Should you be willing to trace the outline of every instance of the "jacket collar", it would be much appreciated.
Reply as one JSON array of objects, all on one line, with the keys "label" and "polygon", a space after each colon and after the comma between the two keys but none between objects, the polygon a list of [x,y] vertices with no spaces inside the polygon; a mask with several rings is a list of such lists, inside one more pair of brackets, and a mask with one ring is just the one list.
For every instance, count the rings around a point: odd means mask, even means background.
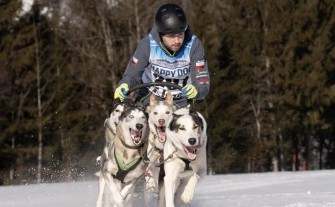
[{"label": "jacket collar", "polygon": [[161,36],[157,30],[157,29],[156,25],[154,25],[150,33],[153,37],[154,39],[161,48],[168,56],[173,57],[177,56],[178,55],[180,51],[182,51],[184,47],[192,38],[193,33],[192,32],[190,28],[190,26],[188,26],[187,30],[185,32],[185,38],[183,44],[179,50],[175,52],[172,52],[167,49],[163,42],[161,38]]}]

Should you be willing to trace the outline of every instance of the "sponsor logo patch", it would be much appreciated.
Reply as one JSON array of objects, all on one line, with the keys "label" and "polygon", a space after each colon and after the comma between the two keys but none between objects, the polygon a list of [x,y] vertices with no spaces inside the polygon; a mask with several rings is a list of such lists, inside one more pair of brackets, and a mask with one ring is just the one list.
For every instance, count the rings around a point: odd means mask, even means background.
[{"label": "sponsor logo patch", "polygon": [[167,78],[178,78],[178,79],[189,75],[190,71],[190,67],[189,66],[185,67],[179,68],[170,69],[157,66],[153,65],[152,65],[151,69],[153,73],[161,76]]}]

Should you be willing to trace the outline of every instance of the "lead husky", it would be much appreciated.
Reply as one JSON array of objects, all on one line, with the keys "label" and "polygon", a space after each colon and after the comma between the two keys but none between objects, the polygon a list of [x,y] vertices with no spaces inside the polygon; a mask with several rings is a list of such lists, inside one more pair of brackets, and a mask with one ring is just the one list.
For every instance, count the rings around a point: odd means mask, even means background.
[{"label": "lead husky", "polygon": [[111,192],[111,196],[114,202],[114,207],[132,206],[132,193],[137,182],[142,176],[147,165],[144,161],[147,147],[149,129],[148,128],[148,117],[145,111],[125,103],[124,110],[119,117],[119,121],[115,129],[116,129],[113,141],[105,147],[107,148],[106,156],[101,164],[101,167],[99,175],[99,193],[96,205],[98,207],[103,207],[103,196],[106,184]]},{"label": "lead husky", "polygon": [[165,134],[167,123],[172,114],[176,110],[173,104],[173,98],[172,94],[168,91],[165,100],[158,101],[156,95],[152,94],[150,97],[150,103],[146,110],[149,116],[149,124],[150,132],[149,137],[148,156],[149,160],[150,158],[150,163],[146,172],[147,172],[146,181],[147,179],[146,189],[150,191],[157,192],[158,188],[158,183],[160,168],[160,158],[163,157],[162,153],[164,144],[166,139],[166,134]]},{"label": "lead husky", "polygon": [[[200,178],[206,174],[206,161],[207,125],[205,119],[200,113],[190,109],[183,108],[174,112],[174,113],[168,124],[166,132],[167,139],[164,146],[164,159],[166,160],[164,164],[165,171],[164,184],[165,195],[166,207],[172,207],[177,206],[181,206],[185,203],[190,203],[193,198],[196,186]],[[160,198],[159,206],[164,206],[163,199]]]}]

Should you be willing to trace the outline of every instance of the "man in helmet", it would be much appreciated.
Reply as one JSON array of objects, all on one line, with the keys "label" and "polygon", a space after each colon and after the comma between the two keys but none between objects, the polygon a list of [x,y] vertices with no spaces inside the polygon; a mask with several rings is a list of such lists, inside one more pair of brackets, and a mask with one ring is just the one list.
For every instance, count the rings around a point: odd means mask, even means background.
[{"label": "man in helmet", "polygon": [[[199,39],[192,33],[187,21],[184,11],[177,4],[163,4],[157,11],[155,17],[155,24],[150,33],[140,41],[135,53],[129,62],[125,72],[114,93],[114,99],[118,98],[123,101],[129,88],[141,83],[162,82],[169,82],[177,84],[183,87],[181,91],[177,89],[173,89],[161,86],[155,86],[147,89],[161,99],[165,98],[167,91],[170,91],[173,95],[175,104],[177,108],[181,108],[187,106],[187,99],[202,99],[209,93],[209,83],[210,83],[207,64],[204,49]],[[143,103],[147,105],[149,102],[149,98],[146,98]]]}]

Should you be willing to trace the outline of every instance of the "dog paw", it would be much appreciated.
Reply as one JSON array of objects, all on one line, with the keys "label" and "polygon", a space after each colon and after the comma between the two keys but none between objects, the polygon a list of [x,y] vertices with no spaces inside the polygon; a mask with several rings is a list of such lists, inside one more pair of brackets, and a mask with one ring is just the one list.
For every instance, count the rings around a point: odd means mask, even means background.
[{"label": "dog paw", "polygon": [[125,206],[125,202],[123,198],[121,197],[116,197],[118,198],[114,198],[114,207],[124,207]]},{"label": "dog paw", "polygon": [[192,201],[194,193],[190,191],[184,191],[182,195],[181,194],[181,199],[183,203],[190,203]]},{"label": "dog paw", "polygon": [[146,191],[148,192],[152,192],[152,193],[157,191],[157,188],[154,180],[151,176],[148,180],[147,178],[146,185]]},{"label": "dog paw", "polygon": [[157,189],[154,187],[146,187],[146,191],[150,193],[158,193]]}]

